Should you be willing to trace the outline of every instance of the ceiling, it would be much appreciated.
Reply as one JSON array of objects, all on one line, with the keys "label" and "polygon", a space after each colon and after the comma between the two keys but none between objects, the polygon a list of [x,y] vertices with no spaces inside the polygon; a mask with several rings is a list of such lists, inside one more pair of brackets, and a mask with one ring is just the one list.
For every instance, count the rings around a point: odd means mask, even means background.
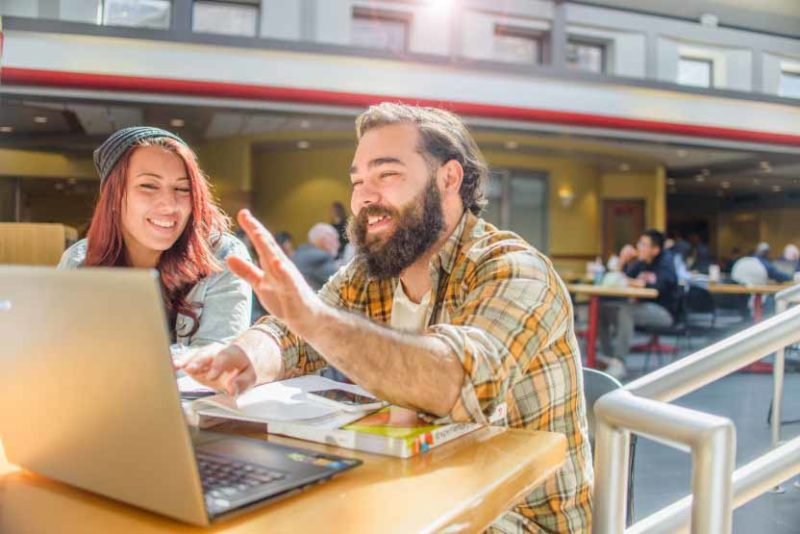
[{"label": "ceiling", "polygon": [[800,1],[795,0],[629,0],[581,0],[577,3],[591,4],[613,8],[695,20],[699,21],[701,14],[712,14],[718,18],[720,26],[730,26],[800,38]]},{"label": "ceiling", "polygon": [[[353,117],[264,111],[232,110],[194,106],[21,98],[5,96],[0,102],[0,147],[46,150],[87,156],[112,132],[121,127],[143,124],[161,127],[179,133],[190,145],[237,135],[283,134],[280,140],[254,144],[254,150],[300,150],[334,146],[351,148],[354,141]],[[675,194],[724,195],[742,192],[772,194],[800,191],[800,156],[796,153],[784,153],[735,150],[662,142],[609,139],[569,133],[518,132],[481,127],[473,129],[483,149],[526,153],[539,156],[564,157],[597,167],[604,172],[651,172],[657,166],[665,166],[668,177],[668,193]]]}]

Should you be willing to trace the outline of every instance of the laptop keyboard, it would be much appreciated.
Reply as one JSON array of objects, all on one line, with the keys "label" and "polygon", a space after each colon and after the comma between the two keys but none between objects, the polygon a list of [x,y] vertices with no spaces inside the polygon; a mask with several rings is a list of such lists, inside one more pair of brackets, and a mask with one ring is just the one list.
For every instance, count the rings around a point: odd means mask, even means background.
[{"label": "laptop keyboard", "polygon": [[262,466],[204,452],[196,451],[196,456],[205,496],[208,511],[213,515],[245,504],[249,501],[248,497],[262,492],[258,491],[273,482],[284,478],[283,474],[266,468]]}]

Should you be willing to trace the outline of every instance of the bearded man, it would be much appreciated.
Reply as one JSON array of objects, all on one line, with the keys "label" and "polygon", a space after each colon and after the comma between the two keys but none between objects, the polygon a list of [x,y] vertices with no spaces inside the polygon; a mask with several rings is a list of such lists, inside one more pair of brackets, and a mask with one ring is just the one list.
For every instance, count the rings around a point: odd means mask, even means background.
[{"label": "bearded man", "polygon": [[499,230],[478,217],[483,205],[487,168],[474,140],[459,117],[443,110],[385,103],[370,108],[356,120],[358,144],[350,171],[352,186],[350,235],[357,252],[352,262],[338,271],[318,293],[313,291],[264,227],[246,210],[238,218],[258,252],[260,268],[235,258],[228,260],[231,270],[249,282],[270,317],[264,318],[229,345],[204,348],[179,365],[198,380],[233,395],[257,384],[313,372],[330,365],[384,400],[436,416],[439,423],[466,421],[564,433],[568,441],[568,458],[559,472],[495,522],[491,528],[508,532],[590,532],[592,471],[582,385],[581,365],[569,295],[548,259],[514,233]]}]

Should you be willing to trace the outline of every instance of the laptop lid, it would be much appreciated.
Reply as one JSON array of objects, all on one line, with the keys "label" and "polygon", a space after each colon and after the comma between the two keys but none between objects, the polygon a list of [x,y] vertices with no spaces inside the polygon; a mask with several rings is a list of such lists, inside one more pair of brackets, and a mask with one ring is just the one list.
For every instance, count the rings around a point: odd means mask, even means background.
[{"label": "laptop lid", "polygon": [[0,266],[0,405],[0,435],[9,461],[57,480],[184,521],[202,525],[208,523],[202,488],[172,369],[165,318],[156,271],[100,268],[65,271],[41,267]]}]

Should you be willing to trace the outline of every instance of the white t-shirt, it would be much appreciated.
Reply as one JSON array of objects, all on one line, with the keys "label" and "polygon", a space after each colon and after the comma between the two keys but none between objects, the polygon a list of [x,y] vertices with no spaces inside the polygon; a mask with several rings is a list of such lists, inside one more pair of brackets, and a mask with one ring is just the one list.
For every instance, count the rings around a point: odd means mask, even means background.
[{"label": "white t-shirt", "polygon": [[410,332],[421,332],[425,329],[428,318],[431,296],[431,292],[426,293],[420,303],[415,303],[409,299],[403,287],[402,282],[398,281],[397,287],[394,294],[390,324],[393,328]]}]

